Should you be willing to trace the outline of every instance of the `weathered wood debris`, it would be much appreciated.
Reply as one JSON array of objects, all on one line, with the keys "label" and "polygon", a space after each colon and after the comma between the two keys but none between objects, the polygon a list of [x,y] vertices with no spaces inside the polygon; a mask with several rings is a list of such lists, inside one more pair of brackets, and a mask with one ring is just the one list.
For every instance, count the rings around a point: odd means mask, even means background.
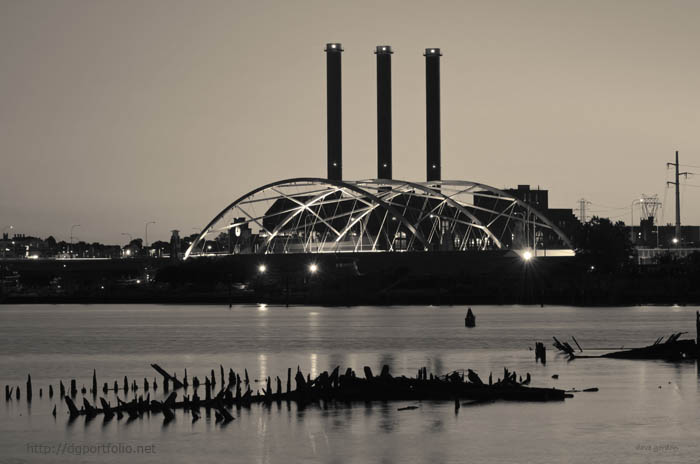
[{"label": "weathered wood debris", "polygon": [[[611,352],[600,355],[575,355],[574,350],[567,342],[561,342],[555,337],[553,337],[554,343],[553,344],[559,351],[568,355],[570,360],[577,358],[605,358],[628,359],[651,360],[663,360],[674,361],[688,359],[700,359],[700,312],[696,312],[696,334],[697,340],[687,339],[681,340],[680,337],[688,332],[677,332],[673,333],[666,338],[662,336],[657,338],[652,345],[639,348],[622,349],[618,351]],[[573,341],[579,348],[580,352],[584,352],[574,337],[572,337]]]},{"label": "weathered wood debris", "polygon": [[[314,379],[304,375],[298,367],[294,378],[296,389],[291,390],[292,372],[291,367],[287,372],[286,392],[282,388],[282,381],[278,376],[274,382],[269,376],[262,391],[252,392],[247,374],[244,381],[230,368],[226,381],[221,366],[220,389],[216,391],[216,383],[206,378],[204,400],[200,397],[196,387],[191,395],[186,394],[179,398],[177,392],[172,391],[165,401],[152,400],[149,393],[127,402],[117,397],[117,404],[113,405],[100,396],[100,405],[90,403],[84,396],[80,409],[69,395],[64,396],[71,420],[81,416],[91,419],[102,413],[106,422],[116,416],[119,420],[125,415],[132,420],[146,413],[162,413],[166,423],[174,419],[176,408],[191,411],[193,422],[200,418],[199,408],[214,409],[217,422],[225,423],[235,420],[228,409],[246,407],[254,403],[267,404],[284,401],[294,401],[301,407],[315,403],[366,401],[383,401],[442,400],[455,401],[457,410],[460,399],[470,400],[470,404],[499,400],[518,401],[562,401],[571,395],[560,389],[527,387],[531,377],[528,372],[525,380],[504,368],[503,378],[494,382],[490,374],[488,384],[483,382],[476,372],[468,370],[466,375],[457,371],[441,376],[429,374],[426,368],[419,369],[417,377],[391,376],[389,366],[384,365],[380,374],[375,376],[370,367],[364,366],[364,378],[359,377],[350,367],[342,375],[338,366],[331,372],[324,371]],[[151,366],[164,377],[164,384],[172,382],[175,389],[185,388],[182,382],[156,364]]]}]

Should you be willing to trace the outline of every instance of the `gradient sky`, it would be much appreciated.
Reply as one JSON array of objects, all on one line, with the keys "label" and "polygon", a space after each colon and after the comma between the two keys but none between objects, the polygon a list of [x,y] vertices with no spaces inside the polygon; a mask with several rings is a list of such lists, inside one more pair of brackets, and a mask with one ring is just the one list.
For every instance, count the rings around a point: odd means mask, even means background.
[{"label": "gradient sky", "polygon": [[[81,224],[75,235],[86,241],[124,242],[123,232],[142,237],[146,221],[158,221],[149,228],[149,240],[166,239],[175,227],[187,234],[204,225],[230,201],[264,183],[296,176],[325,176],[325,42],[343,43],[344,178],[370,178],[376,175],[376,93],[374,45],[393,45],[393,150],[395,179],[425,180],[425,96],[423,48],[442,48],[442,135],[443,179],[469,179],[502,188],[527,183],[550,190],[550,206],[576,208],[580,197],[592,202],[588,209],[629,221],[631,202],[642,194],[658,194],[666,203],[664,221],[674,221],[673,191],[664,187],[671,176],[665,165],[679,149],[682,164],[700,166],[700,1],[383,1],[258,1],[0,0],[0,228],[13,223],[16,232],[68,240],[71,224]],[[689,186],[683,189],[683,222],[700,224],[700,188]],[[700,185],[700,168],[685,168],[699,173],[687,183]]]}]

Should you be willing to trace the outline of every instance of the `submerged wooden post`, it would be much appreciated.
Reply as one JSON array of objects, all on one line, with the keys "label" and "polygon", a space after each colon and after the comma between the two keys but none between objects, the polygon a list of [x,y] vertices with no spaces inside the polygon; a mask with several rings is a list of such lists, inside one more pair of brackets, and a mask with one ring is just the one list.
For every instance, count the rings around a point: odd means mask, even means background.
[{"label": "submerged wooden post", "polygon": [[234,372],[230,367],[228,374],[228,383],[227,388],[229,389],[233,387],[235,385],[236,381],[236,377]]},{"label": "submerged wooden post", "polygon": [[27,402],[31,402],[32,400],[32,388],[31,377],[28,373],[28,377],[26,385],[27,393]]},{"label": "submerged wooden post", "polygon": [[468,308],[468,311],[465,317],[465,327],[475,327],[475,317],[471,309],[472,308]]},{"label": "submerged wooden post", "polygon": [[53,389],[52,385],[49,385],[49,398],[52,398],[53,396]]},{"label": "submerged wooden post", "polygon": [[76,379],[71,379],[71,385],[70,394],[73,398],[77,393]]},{"label": "submerged wooden post", "polygon": [[96,371],[97,370],[93,369],[92,388],[92,392],[93,396],[96,396],[97,394],[97,386]]},{"label": "submerged wooden post", "polygon": [[65,397],[65,388],[61,380],[59,383],[60,392],[60,396],[63,397]]}]

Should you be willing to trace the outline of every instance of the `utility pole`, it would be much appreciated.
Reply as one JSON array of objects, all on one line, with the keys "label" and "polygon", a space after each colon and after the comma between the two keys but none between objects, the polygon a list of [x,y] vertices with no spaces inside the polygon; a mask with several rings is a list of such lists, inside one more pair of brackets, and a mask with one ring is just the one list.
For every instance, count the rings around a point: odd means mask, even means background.
[{"label": "utility pole", "polygon": [[679,153],[677,150],[675,153],[675,163],[667,163],[667,168],[671,166],[675,166],[675,182],[667,181],[667,185],[675,185],[676,220],[675,227],[675,243],[681,243],[681,224],[680,201],[680,184],[679,180],[680,176],[685,176],[687,180],[688,175],[693,173],[685,172],[679,172]]}]

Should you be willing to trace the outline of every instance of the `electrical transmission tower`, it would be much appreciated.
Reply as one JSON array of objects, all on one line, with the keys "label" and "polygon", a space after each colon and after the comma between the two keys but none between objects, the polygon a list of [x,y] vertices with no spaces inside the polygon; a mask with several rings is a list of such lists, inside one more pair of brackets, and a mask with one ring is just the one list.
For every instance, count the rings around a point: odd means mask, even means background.
[{"label": "electrical transmission tower", "polygon": [[591,204],[591,202],[583,198],[582,197],[579,201],[579,219],[584,225],[587,221],[586,214],[586,206]]},{"label": "electrical transmission tower", "polygon": [[642,195],[642,201],[640,202],[642,219],[651,219],[653,225],[658,210],[662,204],[659,200],[658,195]]}]

